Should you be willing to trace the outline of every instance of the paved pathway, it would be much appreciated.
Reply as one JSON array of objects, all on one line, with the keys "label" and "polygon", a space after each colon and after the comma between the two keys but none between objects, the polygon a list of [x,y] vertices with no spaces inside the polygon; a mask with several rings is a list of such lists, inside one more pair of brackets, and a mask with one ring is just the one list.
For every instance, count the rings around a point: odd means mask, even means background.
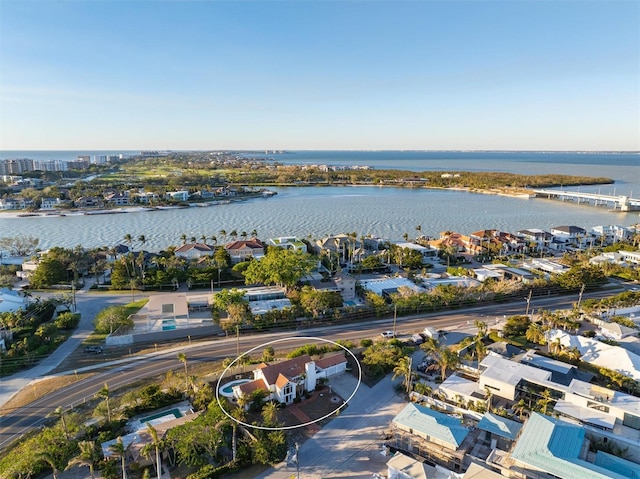
[{"label": "paved pathway", "polygon": [[[401,380],[391,381],[391,377],[387,376],[372,388],[361,384],[356,393],[339,415],[299,447],[299,461],[300,477],[306,479],[343,478],[355,478],[370,479],[375,474],[386,474],[386,462],[389,458],[381,455],[383,436],[392,418],[399,413],[406,404],[402,395],[396,393],[394,385]],[[281,463],[257,477],[261,479],[289,479],[297,477],[296,463]],[[358,381],[348,373],[331,379],[332,389],[345,398],[350,397]]]},{"label": "paved pathway", "polygon": [[63,343],[47,358],[31,369],[21,371],[13,375],[3,378],[0,383],[0,406],[4,405],[19,391],[34,381],[41,379],[54,369],[90,335],[94,330],[93,322],[98,312],[109,306],[126,304],[131,300],[130,296],[123,294],[87,294],[88,290],[93,283],[92,279],[87,278],[84,288],[76,292],[76,298],[77,312],[81,313],[81,320],[73,335]]}]

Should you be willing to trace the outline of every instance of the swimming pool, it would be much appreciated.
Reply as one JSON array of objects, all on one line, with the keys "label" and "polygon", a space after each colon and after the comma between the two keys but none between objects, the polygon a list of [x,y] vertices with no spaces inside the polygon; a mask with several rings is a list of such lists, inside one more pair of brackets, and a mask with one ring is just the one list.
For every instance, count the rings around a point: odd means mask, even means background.
[{"label": "swimming pool", "polygon": [[237,385],[243,384],[252,381],[249,379],[238,379],[240,380],[235,380],[227,383],[219,387],[219,393],[223,396],[229,398],[233,398],[233,387]]},{"label": "swimming pool", "polygon": [[[150,416],[145,417],[140,419],[140,423],[143,424],[149,423],[153,424],[157,419],[164,418],[168,416],[174,416],[174,418],[179,418],[183,416],[183,415],[178,408],[176,408],[169,410],[160,412]],[[164,419],[165,421],[168,419]]]}]

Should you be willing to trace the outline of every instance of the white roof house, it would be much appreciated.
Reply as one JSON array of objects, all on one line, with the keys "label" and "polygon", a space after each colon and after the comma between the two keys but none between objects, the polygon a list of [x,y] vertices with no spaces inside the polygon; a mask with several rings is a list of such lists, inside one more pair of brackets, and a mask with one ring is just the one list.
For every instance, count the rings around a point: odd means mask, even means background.
[{"label": "white roof house", "polygon": [[554,341],[557,337],[565,348],[576,347],[582,355],[581,360],[594,365],[617,371],[623,374],[631,377],[635,380],[640,382],[640,356],[637,355],[621,347],[609,345],[594,339],[588,338],[581,336],[574,336],[559,330],[554,330],[549,333],[549,341]]},{"label": "white roof house", "polygon": [[550,383],[552,373],[541,369],[512,361],[490,352],[483,360],[480,364],[481,373],[479,379],[479,387],[484,390],[486,388],[497,396],[513,401],[516,397],[516,388],[522,379],[538,384],[545,385]]},{"label": "white roof house", "polygon": [[23,297],[16,291],[11,290],[7,288],[0,288],[0,313],[16,311],[26,306],[25,298]]}]

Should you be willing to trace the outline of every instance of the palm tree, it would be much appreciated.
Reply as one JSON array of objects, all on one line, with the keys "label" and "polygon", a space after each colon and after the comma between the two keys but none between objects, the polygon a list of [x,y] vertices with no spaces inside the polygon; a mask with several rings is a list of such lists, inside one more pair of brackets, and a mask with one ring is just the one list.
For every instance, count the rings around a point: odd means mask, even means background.
[{"label": "palm tree", "polygon": [[520,399],[518,403],[515,406],[514,412],[519,415],[518,416],[522,422],[524,414],[528,409],[526,402],[523,400],[525,399]]},{"label": "palm tree", "polygon": [[195,236],[191,236],[190,238],[190,242],[192,243],[196,243],[197,239]]},{"label": "palm tree", "polygon": [[235,420],[232,421],[232,459],[234,462],[237,458],[237,428],[240,421],[245,422],[246,416],[244,408],[239,406],[231,411],[231,415]]},{"label": "palm tree", "polygon": [[187,242],[187,235],[183,233],[184,234],[181,234],[180,238],[182,242],[182,243],[184,246]]},{"label": "palm tree", "polygon": [[70,460],[65,470],[68,470],[76,465],[85,465],[89,467],[91,479],[94,479],[94,467],[99,458],[96,449],[95,441],[81,441],[77,443],[80,450],[79,454]]},{"label": "palm tree", "polygon": [[393,373],[394,373],[392,379],[394,379],[397,377],[403,377],[403,384],[408,395],[411,392],[412,380],[414,376],[412,369],[411,357],[405,356],[400,358],[396,367],[394,368]]},{"label": "palm tree", "polygon": [[257,239],[258,233],[256,229],[253,229],[250,234],[251,234],[251,238],[255,239],[256,237]]},{"label": "palm tree", "polygon": [[58,475],[58,470],[55,461],[55,455],[51,452],[45,451],[41,451],[35,454],[35,460],[46,462],[52,470],[52,478],[57,479]]},{"label": "palm tree", "polygon": [[553,402],[554,400],[552,396],[551,397],[551,392],[547,389],[546,389],[541,393],[541,397],[537,402],[537,404],[541,406],[541,412],[546,415],[547,414],[547,410],[549,403]]},{"label": "palm tree", "polygon": [[491,407],[491,401],[493,394],[493,392],[489,388],[485,386],[484,390],[485,390],[486,403],[487,411],[488,412],[490,413],[492,408]]},{"label": "palm tree", "polygon": [[206,245],[207,243],[207,236],[203,234],[200,238],[202,242],[202,243]]},{"label": "palm tree", "polygon": [[62,425],[65,436],[65,440],[69,442],[69,434],[65,418],[63,409],[59,406],[54,410],[53,414],[58,417],[59,417]]},{"label": "palm tree", "polygon": [[131,234],[128,233],[124,235],[124,240],[129,246],[129,250],[133,249],[132,248],[132,244],[133,238]]},{"label": "palm tree", "polygon": [[109,388],[107,383],[105,383],[103,387],[96,393],[96,397],[104,398],[107,410],[107,421],[111,423],[111,412],[110,407],[109,392]]},{"label": "palm tree", "polygon": [[223,240],[223,243],[227,243],[226,242],[227,233],[226,230],[222,229],[219,231],[219,235],[222,236]]},{"label": "palm tree", "polygon": [[150,445],[154,447],[155,451],[157,477],[157,479],[161,479],[161,465],[160,448],[161,442],[159,438],[158,434],[155,428],[149,423],[147,423],[147,430],[151,436],[152,440]]},{"label": "palm tree", "polygon": [[432,388],[426,383],[419,381],[414,386],[414,390],[419,394],[425,396],[430,396],[432,392]]},{"label": "palm tree", "polygon": [[245,231],[243,231],[240,233],[240,237],[244,240],[246,240],[246,239],[248,235],[249,234]]},{"label": "palm tree", "polygon": [[213,235],[212,235],[211,238],[211,240],[215,247],[215,244],[216,246],[218,241],[217,236]]},{"label": "palm tree", "polygon": [[237,230],[233,229],[229,234],[229,235],[234,242],[237,238],[238,234]]},{"label": "palm tree", "polygon": [[277,404],[273,401],[268,401],[264,406],[262,410],[262,415],[264,423],[268,427],[275,427],[277,424]]},{"label": "palm tree", "polygon": [[141,234],[142,235],[139,235],[137,239],[141,243],[143,250],[147,240],[145,235]]},{"label": "palm tree", "polygon": [[189,379],[188,374],[187,357],[184,353],[180,352],[177,356],[178,360],[183,363],[185,371],[185,394],[188,394],[189,390]]},{"label": "palm tree", "polygon": [[122,437],[119,436],[116,441],[116,443],[112,444],[109,448],[115,455],[119,457],[121,461],[122,475],[122,479],[127,479],[126,470],[126,449],[123,444]]}]

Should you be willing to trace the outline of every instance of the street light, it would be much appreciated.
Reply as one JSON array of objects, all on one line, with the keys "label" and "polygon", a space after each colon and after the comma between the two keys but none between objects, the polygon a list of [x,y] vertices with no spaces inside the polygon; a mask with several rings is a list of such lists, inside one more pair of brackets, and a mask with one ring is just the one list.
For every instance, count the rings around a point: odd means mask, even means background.
[{"label": "street light", "polygon": [[300,479],[299,464],[299,446],[298,442],[295,442],[294,447],[295,445],[295,459],[296,467],[297,479]]}]

